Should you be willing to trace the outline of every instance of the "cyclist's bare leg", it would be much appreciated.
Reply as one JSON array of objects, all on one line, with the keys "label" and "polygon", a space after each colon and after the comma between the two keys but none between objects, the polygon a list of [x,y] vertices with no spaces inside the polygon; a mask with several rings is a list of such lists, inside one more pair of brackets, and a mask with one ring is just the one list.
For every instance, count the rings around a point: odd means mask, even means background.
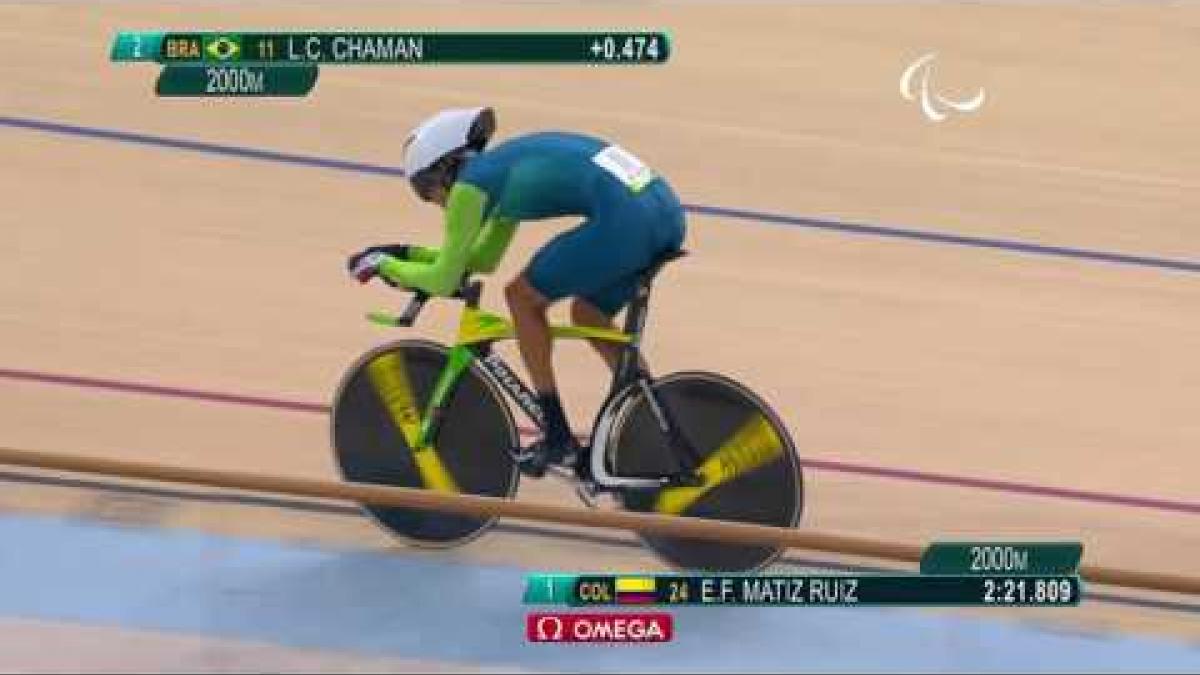
[{"label": "cyclist's bare leg", "polygon": [[[613,319],[589,302],[583,298],[575,297],[571,305],[571,321],[576,325],[601,328],[616,329]],[[601,340],[588,340],[604,360],[611,370],[615,370],[619,362],[622,347],[620,343]],[[644,357],[640,357],[640,367],[644,370],[649,370]]]},{"label": "cyclist's bare leg", "polygon": [[[585,299],[576,296],[571,303],[570,312],[572,323],[579,326],[615,329],[612,319]],[[611,369],[616,369],[620,353],[620,346],[616,343],[600,340],[589,340],[590,344],[599,354]]]},{"label": "cyclist's bare leg", "polygon": [[552,366],[552,339],[546,314],[549,303],[522,275],[510,282],[505,289],[505,295],[517,334],[519,349],[535,389],[541,393],[557,392]]},{"label": "cyclist's bare leg", "polygon": [[550,302],[522,276],[509,283],[505,290],[506,297],[517,333],[519,349],[538,395],[538,402],[542,415],[543,438],[526,449],[526,458],[521,462],[535,475],[541,475],[548,463],[561,461],[572,456],[578,447],[558,394],[552,367],[552,339],[546,315]]}]

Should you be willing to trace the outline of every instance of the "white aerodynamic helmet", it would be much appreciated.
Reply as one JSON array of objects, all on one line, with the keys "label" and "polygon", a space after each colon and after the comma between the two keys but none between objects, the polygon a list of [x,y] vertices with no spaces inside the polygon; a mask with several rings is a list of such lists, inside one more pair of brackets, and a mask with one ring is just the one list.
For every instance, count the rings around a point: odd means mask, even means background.
[{"label": "white aerodynamic helmet", "polygon": [[453,183],[463,159],[484,150],[496,128],[495,113],[490,107],[476,107],[444,110],[425,120],[409,134],[404,147],[404,171],[417,194],[425,201],[430,198],[432,188],[440,185],[447,187]]}]

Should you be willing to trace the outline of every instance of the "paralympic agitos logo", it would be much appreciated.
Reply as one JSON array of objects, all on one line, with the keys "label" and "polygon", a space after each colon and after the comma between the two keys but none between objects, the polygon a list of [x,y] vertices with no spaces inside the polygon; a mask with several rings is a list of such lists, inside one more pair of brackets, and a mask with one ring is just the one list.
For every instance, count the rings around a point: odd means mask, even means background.
[{"label": "paralympic agitos logo", "polygon": [[918,100],[922,111],[926,118],[934,122],[939,122],[945,119],[952,111],[960,113],[976,112],[985,101],[985,90],[981,87],[973,98],[959,101],[952,100],[935,91],[932,82],[933,63],[937,53],[927,53],[914,61],[905,69],[900,79],[900,91],[905,100]]}]

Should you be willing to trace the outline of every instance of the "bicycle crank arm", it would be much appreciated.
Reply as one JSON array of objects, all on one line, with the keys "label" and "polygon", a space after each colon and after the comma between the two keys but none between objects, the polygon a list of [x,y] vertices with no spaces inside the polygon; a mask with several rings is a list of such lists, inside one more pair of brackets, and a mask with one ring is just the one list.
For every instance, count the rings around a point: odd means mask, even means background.
[{"label": "bicycle crank arm", "polygon": [[658,486],[663,487],[699,484],[702,482],[702,478],[685,472],[681,472],[676,474],[622,474],[609,476],[610,479],[625,480],[632,480],[648,484],[648,486]]},{"label": "bicycle crank arm", "polygon": [[692,471],[676,473],[669,477],[666,486],[671,487],[701,487],[704,483],[704,477]]}]

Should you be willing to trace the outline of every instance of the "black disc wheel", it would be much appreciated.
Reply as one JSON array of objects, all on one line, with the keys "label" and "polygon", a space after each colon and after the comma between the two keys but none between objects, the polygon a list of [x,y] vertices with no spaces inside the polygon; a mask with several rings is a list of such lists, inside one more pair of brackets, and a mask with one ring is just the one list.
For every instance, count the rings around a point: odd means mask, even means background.
[{"label": "black disc wheel", "polygon": [[[791,436],[770,407],[746,387],[722,375],[699,372],[682,372],[656,380],[650,387],[658,401],[664,406],[698,456],[700,473],[705,481],[701,486],[626,490],[621,493],[624,507],[633,511],[687,516],[791,528],[799,523],[803,503],[802,476]],[[643,390],[635,392],[617,415],[609,445],[609,462],[617,476],[664,475],[678,471],[679,465],[665,433],[661,429],[657,413]],[[783,547],[732,544],[660,535],[641,535],[646,544],[678,569],[722,572],[752,572],[767,566],[779,556]]]},{"label": "black disc wheel", "polygon": [[[432,448],[413,448],[409,439],[415,439],[436,386],[449,360],[449,349],[437,343],[420,340],[403,340],[383,346],[366,354],[347,371],[333,401],[331,419],[332,441],[336,462],[344,478],[349,481],[509,498],[515,494],[520,475],[509,451],[520,442],[510,411],[493,384],[473,365],[465,370],[449,397],[439,433]],[[406,508],[366,505],[362,507],[385,529],[407,541],[421,545],[446,547],[466,543],[495,524],[493,519]]]}]

